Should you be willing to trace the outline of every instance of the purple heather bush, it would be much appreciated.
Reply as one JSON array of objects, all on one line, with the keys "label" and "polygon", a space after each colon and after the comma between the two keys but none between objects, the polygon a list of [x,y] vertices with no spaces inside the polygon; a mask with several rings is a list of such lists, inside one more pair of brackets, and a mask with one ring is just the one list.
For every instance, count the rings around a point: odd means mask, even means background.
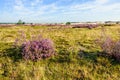
[{"label": "purple heather bush", "polygon": [[22,41],[17,39],[15,42],[16,47],[17,46],[16,48],[20,47],[19,48],[21,52],[21,56],[22,54],[23,59],[28,60],[36,61],[42,59],[47,58],[53,55],[55,51],[54,49],[53,42],[49,39],[45,39],[40,36],[36,37],[31,37],[35,39],[30,40],[21,40],[24,42],[20,42],[18,41]]},{"label": "purple heather bush", "polygon": [[102,42],[101,47],[105,54],[106,53],[110,55],[112,55],[112,53],[114,46],[115,42],[109,37],[105,37],[107,38]]},{"label": "purple heather bush", "polygon": [[99,41],[100,46],[103,51],[103,53],[110,57],[112,57],[119,62],[120,62],[120,40],[118,41],[113,41],[110,37],[106,37],[106,39],[104,41],[100,40]]},{"label": "purple heather bush", "polygon": [[113,52],[113,57],[118,61],[120,62],[120,41],[118,41],[117,43],[116,41],[114,48],[113,47],[113,51],[112,54]]},{"label": "purple heather bush", "polygon": [[47,39],[42,39],[42,40],[28,41],[23,43],[21,47],[22,51],[22,55],[25,60],[29,60],[28,59],[35,61],[33,60],[39,60],[40,59],[49,57],[53,55],[54,54],[54,50],[53,43],[51,40]]}]

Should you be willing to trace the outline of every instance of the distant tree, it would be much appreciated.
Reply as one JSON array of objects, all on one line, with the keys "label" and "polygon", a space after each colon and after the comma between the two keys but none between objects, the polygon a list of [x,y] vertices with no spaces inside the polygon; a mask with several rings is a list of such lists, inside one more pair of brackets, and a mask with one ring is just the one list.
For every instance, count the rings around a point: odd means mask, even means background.
[{"label": "distant tree", "polygon": [[25,24],[25,22],[22,23]]},{"label": "distant tree", "polygon": [[116,24],[120,24],[119,20],[118,22],[117,20]]},{"label": "distant tree", "polygon": [[33,27],[36,26],[32,23],[30,23],[32,28]]},{"label": "distant tree", "polygon": [[70,22],[66,22],[66,25],[70,25],[71,23]]},{"label": "distant tree", "polygon": [[24,24],[26,23],[21,21],[23,20],[20,20],[16,23],[20,25],[20,24]]}]

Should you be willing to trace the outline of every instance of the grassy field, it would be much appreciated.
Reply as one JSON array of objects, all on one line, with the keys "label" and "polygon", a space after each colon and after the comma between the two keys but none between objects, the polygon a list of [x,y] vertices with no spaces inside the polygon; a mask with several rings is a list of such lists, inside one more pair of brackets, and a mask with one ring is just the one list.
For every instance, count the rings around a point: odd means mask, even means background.
[{"label": "grassy field", "polygon": [[[37,26],[33,27],[25,26],[18,26],[16,27],[6,27],[8,28],[1,27],[0,30],[0,80],[120,80],[120,64],[113,59],[107,57],[97,56],[102,50],[101,49],[95,42],[95,40],[100,38],[103,33],[102,28],[100,27],[92,29],[82,28],[70,28],[50,27],[43,27]],[[19,35],[20,31],[22,31],[27,35],[27,39],[30,39],[30,36],[35,35],[41,35],[45,38],[47,38],[51,39],[54,43],[55,48],[56,52],[56,55],[51,57],[50,58],[41,60],[36,62],[23,60],[20,56],[17,55],[17,51],[16,51],[12,48],[14,42],[16,38],[21,38]],[[105,33],[113,38],[114,40],[118,40],[120,36],[120,26],[106,26],[105,28],[104,26]],[[80,52],[83,51],[85,52]]]}]

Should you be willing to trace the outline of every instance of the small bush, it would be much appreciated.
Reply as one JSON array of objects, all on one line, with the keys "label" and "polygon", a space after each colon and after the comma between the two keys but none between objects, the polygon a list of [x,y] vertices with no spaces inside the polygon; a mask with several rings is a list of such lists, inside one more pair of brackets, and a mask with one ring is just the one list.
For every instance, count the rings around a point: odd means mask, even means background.
[{"label": "small bush", "polygon": [[114,49],[114,44],[115,42],[109,37],[108,36],[105,40],[105,42],[104,40],[101,46],[102,49],[104,53],[106,53],[110,55],[112,55],[113,47]]},{"label": "small bush", "polygon": [[15,41],[15,47],[20,49],[22,57],[26,60],[33,60],[34,61],[39,60],[45,58],[47,58],[53,55],[55,51],[54,49],[53,42],[49,39],[44,39],[40,36],[36,37],[32,37],[35,39],[29,40],[19,40],[18,42],[18,39],[16,43]]},{"label": "small bush", "polygon": [[113,56],[116,60],[120,62],[120,41],[116,42],[114,47],[113,50]]},{"label": "small bush", "polygon": [[111,38],[107,37],[106,38],[102,43],[101,41],[100,46],[103,51],[103,53],[110,57],[114,58],[115,59],[120,62],[120,41],[113,41]]},{"label": "small bush", "polygon": [[30,41],[28,41],[24,43],[23,43],[21,47],[22,47],[22,55],[25,60],[29,60],[28,59],[35,61],[33,60],[38,60],[42,58],[46,58],[52,56],[54,52],[53,43],[51,40],[47,39],[41,39],[43,40],[38,41],[40,40]]}]

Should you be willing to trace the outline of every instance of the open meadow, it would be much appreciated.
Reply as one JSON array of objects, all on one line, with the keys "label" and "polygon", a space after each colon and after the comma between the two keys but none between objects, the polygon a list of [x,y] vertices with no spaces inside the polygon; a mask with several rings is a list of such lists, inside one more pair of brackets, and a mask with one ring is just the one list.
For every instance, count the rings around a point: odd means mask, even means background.
[{"label": "open meadow", "polygon": [[[120,63],[113,58],[105,56],[100,56],[99,54],[103,53],[102,52],[101,46],[97,44],[97,40],[101,38],[102,38],[103,35],[108,35],[115,41],[120,40],[120,27],[119,25],[117,26],[109,26],[99,27],[91,29],[85,28],[78,28],[52,27],[48,27],[36,26],[32,27],[28,26],[22,26],[4,27],[0,27],[0,80],[120,80]],[[13,45],[14,45],[16,39],[22,39],[22,38],[19,33],[24,33],[26,36],[27,40],[30,40],[32,36],[37,36],[41,35],[44,39],[45,38],[52,40],[54,44],[55,51],[55,55],[52,56],[48,58],[43,59],[36,61],[29,60],[25,60],[21,57],[20,52],[20,51],[15,49]]]}]

